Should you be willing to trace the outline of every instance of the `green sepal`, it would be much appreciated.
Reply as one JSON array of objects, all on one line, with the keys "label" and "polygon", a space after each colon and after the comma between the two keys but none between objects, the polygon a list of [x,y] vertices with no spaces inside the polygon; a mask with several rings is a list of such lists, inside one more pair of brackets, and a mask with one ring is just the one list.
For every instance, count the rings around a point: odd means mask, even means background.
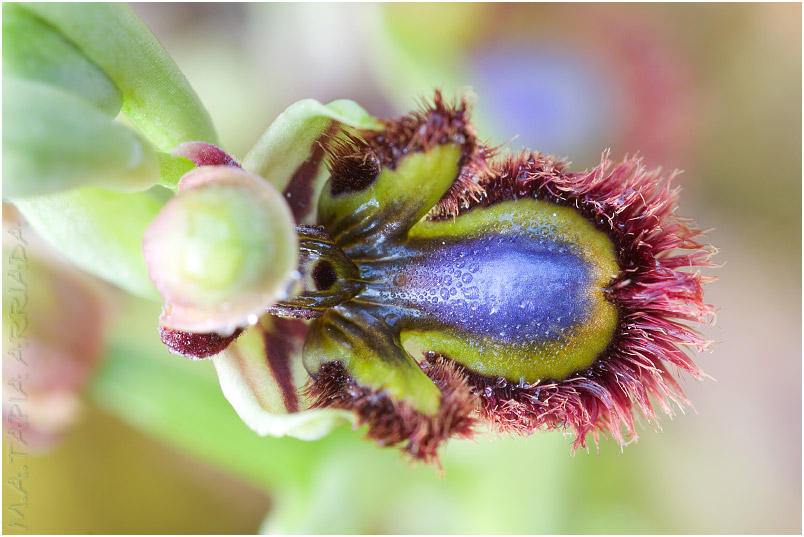
[{"label": "green sepal", "polygon": [[439,409],[441,392],[400,344],[399,339],[377,313],[356,299],[331,310],[311,323],[305,343],[303,357],[304,365],[313,377],[325,362],[340,361],[360,385],[390,395],[395,401],[404,401],[423,414],[434,415]]},{"label": "green sepal", "polygon": [[217,144],[215,132],[207,112],[184,76],[175,63],[139,17],[125,3],[25,3],[20,5],[48,23],[70,41],[114,82],[122,96],[122,111],[159,150],[166,151],[185,141],[201,141]]},{"label": "green sepal", "polygon": [[380,130],[382,124],[351,100],[338,100],[324,105],[310,98],[293,104],[277,117],[242,161],[244,169],[254,172],[270,181],[279,191],[284,193],[298,224],[316,224],[316,212],[318,195],[329,175],[324,160],[324,153],[321,144],[328,135],[335,133],[339,124],[362,129]]},{"label": "green sepal", "polygon": [[438,145],[428,151],[411,153],[400,160],[395,169],[383,168],[374,182],[362,191],[341,193],[333,196],[329,188],[324,189],[319,199],[319,221],[341,247],[346,249],[354,245],[359,249],[367,249],[387,240],[404,237],[408,230],[424,217],[453,184],[458,174],[461,149],[457,144]]},{"label": "green sepal", "polygon": [[[258,324],[247,329],[226,350],[212,358],[219,378],[222,392],[244,422],[260,436],[290,436],[304,440],[313,440],[323,437],[333,428],[346,421],[353,421],[354,417],[350,412],[333,409],[309,409],[305,401],[299,401],[299,392],[308,378],[301,361],[301,352],[304,339],[303,331],[289,330],[287,325],[304,321],[278,319],[263,315]],[[281,339],[283,344],[275,345],[270,344]],[[278,361],[282,362],[272,369],[271,364]]]},{"label": "green sepal", "polygon": [[122,190],[142,190],[155,184],[159,177],[159,166],[155,152],[135,131],[119,123],[81,98],[56,87],[5,75],[3,103],[3,156],[4,196],[11,199],[22,196],[46,194],[86,185],[93,185]]},{"label": "green sepal", "polygon": [[164,200],[158,189],[129,194],[91,187],[86,187],[58,193],[15,200],[15,204],[33,228],[58,252],[81,268],[134,294],[156,300],[160,299],[148,276],[141,250],[141,241],[146,229],[162,207]]},{"label": "green sepal", "polygon": [[3,76],[11,75],[53,86],[80,97],[107,115],[113,117],[119,113],[122,103],[120,91],[104,72],[54,28],[19,5],[12,3],[4,3],[2,7],[3,51]]},{"label": "green sepal", "polygon": [[183,175],[184,175],[196,167],[194,163],[183,157],[177,156],[169,153],[157,152],[156,154],[159,165],[159,182],[158,184],[170,190],[175,194],[178,189],[178,184]]}]

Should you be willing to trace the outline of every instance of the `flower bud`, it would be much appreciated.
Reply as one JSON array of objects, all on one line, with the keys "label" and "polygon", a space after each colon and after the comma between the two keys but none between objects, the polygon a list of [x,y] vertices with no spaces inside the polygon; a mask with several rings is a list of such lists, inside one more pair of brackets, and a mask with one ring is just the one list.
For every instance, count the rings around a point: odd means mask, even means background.
[{"label": "flower bud", "polygon": [[279,193],[260,177],[232,167],[212,166],[197,169],[185,175],[179,186],[180,193],[168,202],[146,232],[143,242],[143,250],[151,279],[166,301],[161,321],[164,327],[180,330],[227,334],[255,320],[265,309],[283,296],[298,262],[298,245],[291,216]]}]

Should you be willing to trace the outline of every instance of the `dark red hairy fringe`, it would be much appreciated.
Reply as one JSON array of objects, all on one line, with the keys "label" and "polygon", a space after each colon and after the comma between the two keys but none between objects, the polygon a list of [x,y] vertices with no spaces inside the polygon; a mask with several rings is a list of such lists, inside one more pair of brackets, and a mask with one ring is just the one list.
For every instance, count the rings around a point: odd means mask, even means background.
[{"label": "dark red hairy fringe", "polygon": [[304,389],[305,395],[313,401],[312,408],[324,407],[345,409],[354,412],[358,419],[358,425],[368,425],[366,436],[382,446],[391,446],[406,443],[400,447],[414,459],[439,464],[437,449],[442,442],[454,436],[467,438],[472,436],[477,417],[478,401],[472,394],[465,375],[459,374],[457,365],[452,360],[435,358],[420,365],[442,393],[438,413],[434,416],[425,415],[417,411],[407,402],[394,400],[386,394],[361,386],[347,371],[341,362],[329,362],[322,365],[315,378]]},{"label": "dark red hairy fringe", "polygon": [[398,118],[382,120],[383,130],[364,130],[345,127],[327,138],[324,147],[327,154],[327,163],[332,179],[333,195],[347,191],[358,191],[369,185],[383,167],[394,169],[401,158],[410,153],[427,151],[437,146],[452,143],[462,147],[459,165],[460,171],[449,191],[444,196],[441,202],[450,206],[461,198],[478,199],[483,190],[478,183],[478,178],[491,172],[486,163],[494,151],[477,140],[475,126],[470,122],[471,104],[465,95],[448,104],[440,91],[436,91],[432,103],[423,99],[420,110]]},{"label": "dark red hairy fringe", "polygon": [[452,217],[474,208],[526,196],[574,207],[613,240],[622,275],[609,287],[609,298],[619,308],[619,325],[611,344],[591,367],[564,380],[521,385],[464,371],[482,402],[482,415],[502,430],[530,435],[534,430],[570,429],[577,435],[572,449],[587,447],[586,436],[591,433],[597,446],[600,433],[608,433],[622,445],[637,437],[634,421],[634,404],[654,427],[657,418],[654,404],[670,415],[673,402],[680,406],[688,403],[681,388],[664,365],[668,363],[700,380],[702,374],[683,348],[705,349],[709,343],[683,322],[705,322],[712,319],[716,310],[703,302],[702,284],[709,280],[699,273],[679,270],[710,266],[711,251],[696,241],[702,233],[674,214],[679,191],[670,187],[672,176],[664,177],[659,170],[647,172],[637,157],[614,165],[604,152],[600,166],[584,173],[566,173],[566,163],[537,153],[521,153],[492,164],[495,172],[479,179],[485,193],[480,201],[469,197],[458,200],[458,212],[432,212],[431,219]]}]

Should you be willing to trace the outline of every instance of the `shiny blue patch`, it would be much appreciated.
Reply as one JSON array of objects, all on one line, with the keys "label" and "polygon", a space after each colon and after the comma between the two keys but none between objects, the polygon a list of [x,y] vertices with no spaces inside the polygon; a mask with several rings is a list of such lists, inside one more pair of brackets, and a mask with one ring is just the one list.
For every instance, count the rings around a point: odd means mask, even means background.
[{"label": "shiny blue patch", "polygon": [[446,325],[500,342],[531,342],[535,339],[554,340],[586,320],[591,306],[588,291],[591,279],[588,264],[567,245],[540,238],[505,235],[498,235],[471,240],[437,245],[426,253],[410,257],[396,267],[393,282],[383,281],[385,288],[379,294],[395,303]]}]

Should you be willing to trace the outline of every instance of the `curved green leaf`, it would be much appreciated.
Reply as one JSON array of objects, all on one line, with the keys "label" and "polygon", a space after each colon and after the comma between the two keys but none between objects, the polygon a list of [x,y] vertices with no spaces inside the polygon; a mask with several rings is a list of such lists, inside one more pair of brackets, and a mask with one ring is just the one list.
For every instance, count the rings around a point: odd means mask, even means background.
[{"label": "curved green leaf", "polygon": [[85,185],[95,185],[124,190],[140,190],[152,186],[159,178],[159,164],[154,150],[132,130],[116,121],[78,96],[41,83],[5,75],[3,103],[3,157],[4,196],[9,198],[50,193]]},{"label": "curved green leaf", "polygon": [[121,108],[122,101],[120,92],[114,83],[92,62],[54,28],[17,4],[4,2],[2,9],[3,46],[2,50],[4,75],[15,75],[21,78],[37,81],[60,88],[81,97],[109,116],[116,116]]},{"label": "curved green leaf", "polygon": [[108,75],[122,93],[122,111],[158,149],[166,151],[185,141],[203,141],[216,144],[216,135],[207,112],[175,63],[145,25],[129,7],[122,3],[23,3],[23,7],[32,12],[55,28]]},{"label": "curved green leaf", "polygon": [[158,300],[159,296],[149,279],[141,250],[141,241],[147,227],[156,216],[164,203],[157,190],[128,194],[91,187],[86,187],[58,193],[15,200],[15,204],[35,230],[57,251],[83,269],[137,295]]}]

